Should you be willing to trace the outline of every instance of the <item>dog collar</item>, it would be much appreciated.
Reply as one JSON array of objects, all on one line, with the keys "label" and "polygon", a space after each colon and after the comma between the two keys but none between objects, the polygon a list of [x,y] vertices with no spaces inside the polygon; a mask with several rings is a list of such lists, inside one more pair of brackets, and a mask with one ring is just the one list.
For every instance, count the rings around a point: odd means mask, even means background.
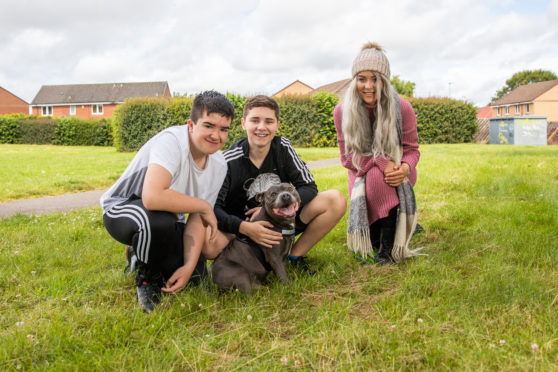
[{"label": "dog collar", "polygon": [[284,236],[290,236],[295,235],[295,231],[296,232],[294,228],[293,229],[289,229],[273,228],[272,230],[279,232]]}]

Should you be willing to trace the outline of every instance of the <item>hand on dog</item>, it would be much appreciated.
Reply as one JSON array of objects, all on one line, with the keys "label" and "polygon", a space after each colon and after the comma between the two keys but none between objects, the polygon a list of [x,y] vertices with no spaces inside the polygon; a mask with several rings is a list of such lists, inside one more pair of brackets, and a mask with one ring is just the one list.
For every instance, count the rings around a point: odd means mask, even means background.
[{"label": "hand on dog", "polygon": [[385,181],[388,185],[392,187],[396,187],[403,183],[405,179],[410,172],[410,168],[408,164],[404,163],[400,165],[396,165],[390,161],[384,170]]},{"label": "hand on dog", "polygon": [[262,207],[256,207],[247,211],[245,214],[247,216],[246,219],[248,221],[253,222],[255,218],[259,215],[261,208]]},{"label": "hand on dog", "polygon": [[182,266],[176,270],[166,283],[165,287],[161,288],[162,291],[168,293],[175,293],[183,289],[186,285],[189,279],[189,278],[186,272],[186,266]]},{"label": "hand on dog", "polygon": [[267,221],[254,221],[256,222],[243,221],[240,226],[239,232],[249,237],[253,241],[259,245],[269,248],[280,243],[282,239],[282,233],[271,230],[274,227],[273,224]]}]

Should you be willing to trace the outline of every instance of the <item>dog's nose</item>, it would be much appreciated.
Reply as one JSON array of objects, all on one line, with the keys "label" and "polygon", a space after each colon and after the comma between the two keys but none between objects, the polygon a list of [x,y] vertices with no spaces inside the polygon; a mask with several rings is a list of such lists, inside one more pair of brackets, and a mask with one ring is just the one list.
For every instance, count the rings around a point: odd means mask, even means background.
[{"label": "dog's nose", "polygon": [[280,195],[281,201],[288,202],[290,201],[292,196],[290,195],[292,194],[287,193],[283,193]]}]

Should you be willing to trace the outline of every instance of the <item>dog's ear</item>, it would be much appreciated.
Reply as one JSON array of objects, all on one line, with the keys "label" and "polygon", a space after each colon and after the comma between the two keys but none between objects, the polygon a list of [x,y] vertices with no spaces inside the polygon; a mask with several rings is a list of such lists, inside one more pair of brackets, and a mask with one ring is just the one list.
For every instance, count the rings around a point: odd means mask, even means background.
[{"label": "dog's ear", "polygon": [[264,194],[266,193],[259,193],[255,196],[255,200],[261,205],[263,205],[264,201]]}]

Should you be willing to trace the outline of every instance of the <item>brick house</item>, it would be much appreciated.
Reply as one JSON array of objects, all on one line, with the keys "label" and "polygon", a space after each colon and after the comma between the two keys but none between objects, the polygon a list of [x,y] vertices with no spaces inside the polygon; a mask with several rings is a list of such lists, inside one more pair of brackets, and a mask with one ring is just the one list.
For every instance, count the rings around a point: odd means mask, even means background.
[{"label": "brick house", "polygon": [[504,96],[490,105],[493,111],[492,117],[529,116],[542,116],[547,117],[547,122],[558,122],[558,80],[552,80],[519,86],[508,94]]},{"label": "brick house", "polygon": [[29,105],[27,102],[16,96],[4,88],[0,87],[0,115],[16,113],[27,114],[29,113]]},{"label": "brick house", "polygon": [[350,84],[352,79],[344,79],[339,81],[338,81],[318,87],[310,93],[313,94],[323,91],[337,95],[339,97],[339,101],[342,101],[347,90]]},{"label": "brick house", "polygon": [[140,83],[116,83],[61,85],[46,85],[41,87],[31,104],[31,114],[39,116],[78,117],[83,119],[112,117],[117,106],[123,103],[127,98],[144,97],[171,97],[168,82],[142,82]]},{"label": "brick house", "polygon": [[306,84],[298,80],[296,80],[296,81],[290,84],[276,93],[272,95],[272,98],[278,98],[284,95],[304,95],[308,94],[312,92],[313,88]]}]

